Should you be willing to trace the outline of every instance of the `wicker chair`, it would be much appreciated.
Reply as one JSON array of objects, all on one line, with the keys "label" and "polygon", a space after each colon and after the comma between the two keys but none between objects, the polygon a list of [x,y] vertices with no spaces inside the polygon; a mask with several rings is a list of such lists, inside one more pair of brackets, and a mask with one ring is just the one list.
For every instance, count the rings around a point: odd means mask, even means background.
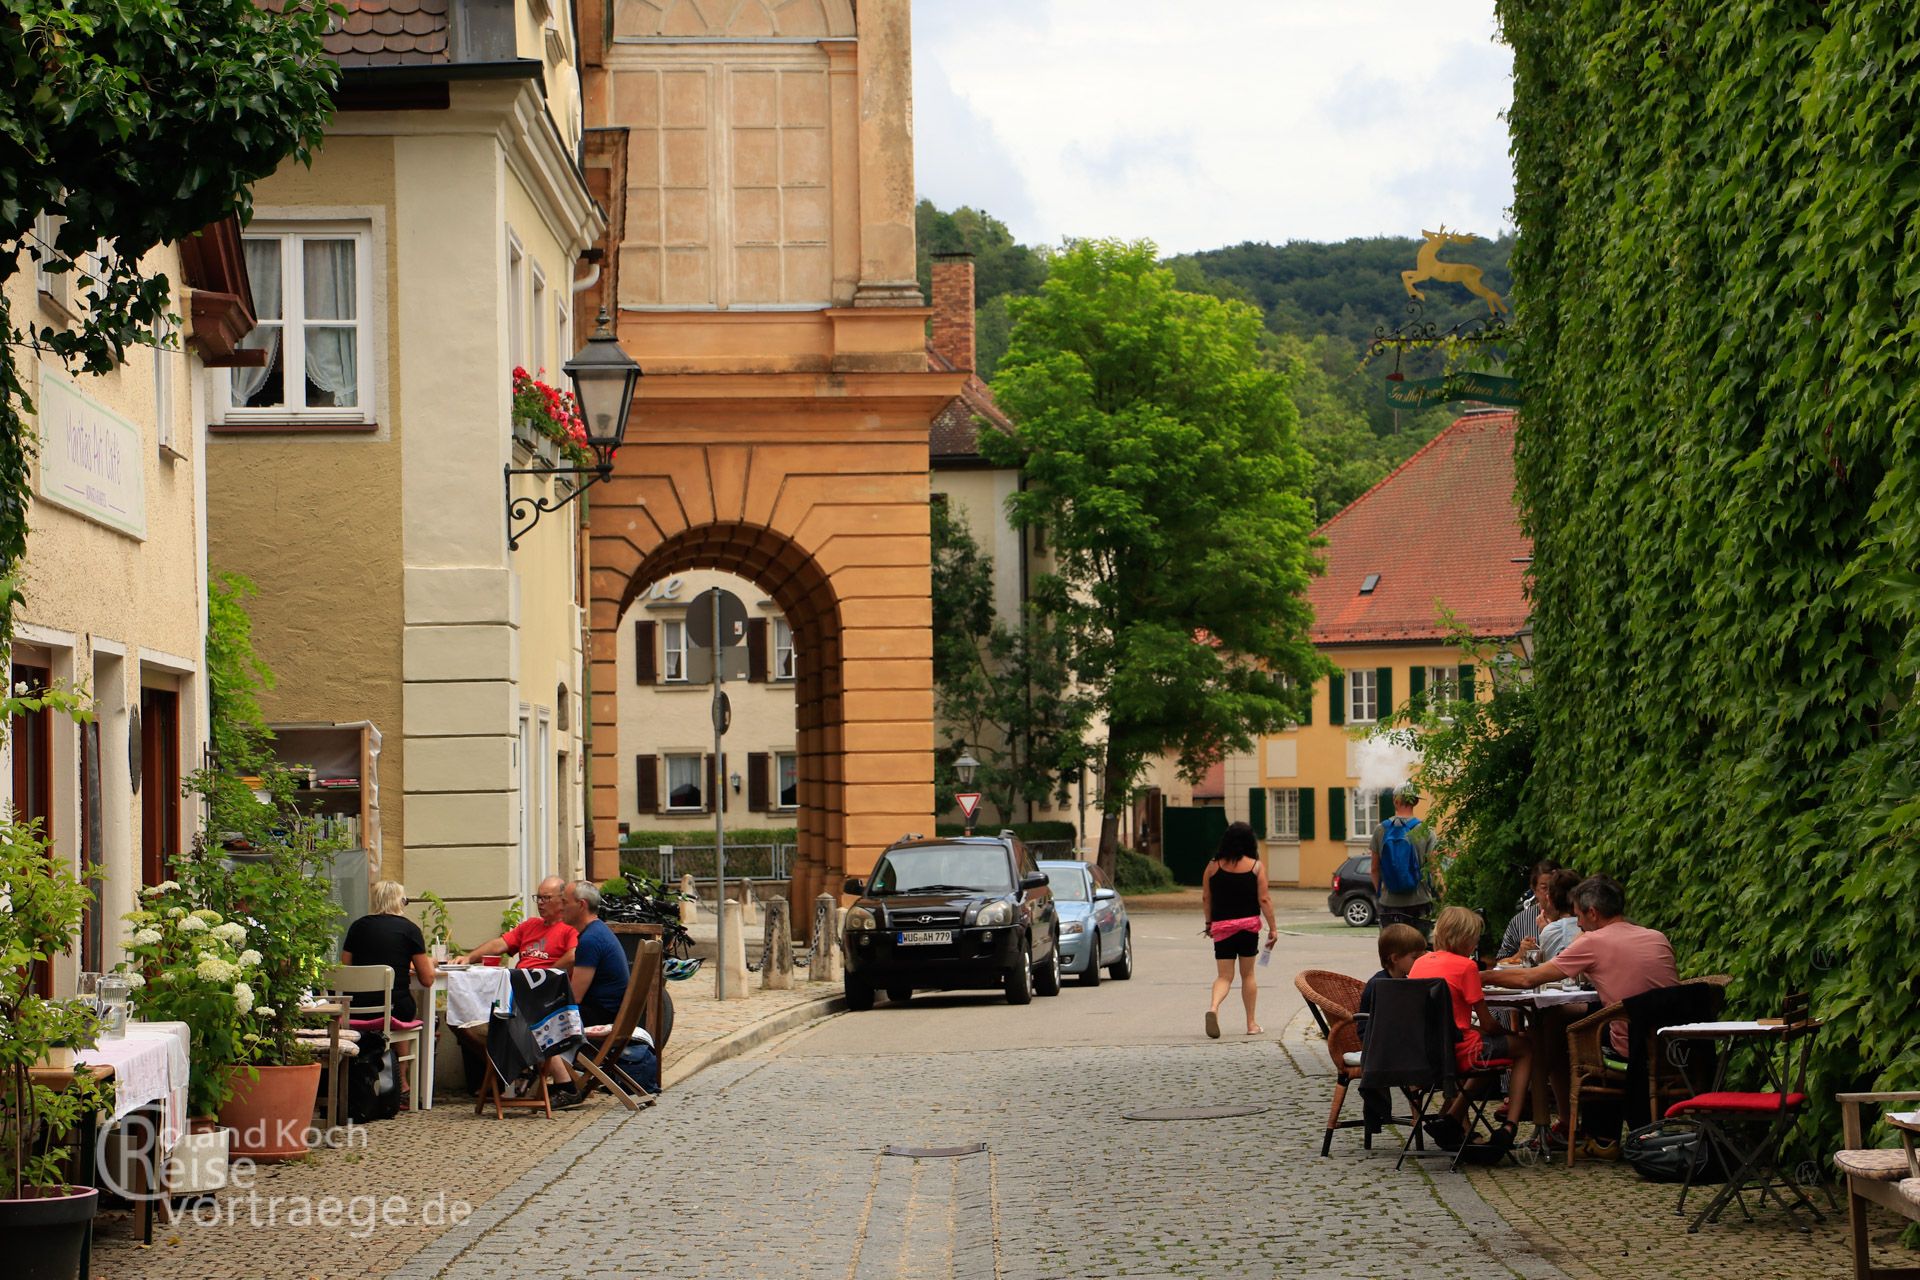
[{"label": "wicker chair", "polygon": [[[1361,1043],[1355,1017],[1364,984],[1358,979],[1331,971],[1307,970],[1296,975],[1294,982],[1325,1033],[1330,1058],[1335,1071],[1336,1082],[1322,1146],[1322,1156],[1329,1156],[1334,1132],[1340,1128],[1365,1126],[1365,1120],[1341,1120],[1340,1116],[1347,1093],[1361,1075],[1360,1059]],[[1371,1148],[1371,1131],[1365,1133],[1364,1146]]]},{"label": "wicker chair", "polygon": [[[1608,1061],[1603,1052],[1603,1037],[1609,1024],[1627,1019],[1625,1007],[1617,1001],[1579,1019],[1567,1026],[1567,1047],[1569,1063],[1569,1090],[1567,1124],[1567,1162],[1570,1168],[1575,1162],[1580,1106],[1583,1099],[1623,1100],[1626,1095],[1627,1072]],[[1649,1103],[1650,1115],[1663,1115],[1666,1103],[1688,1095],[1684,1081],[1665,1070],[1665,1058],[1653,1044],[1647,1046]],[[1732,975],[1716,974],[1684,980],[1717,987],[1722,997]]]}]

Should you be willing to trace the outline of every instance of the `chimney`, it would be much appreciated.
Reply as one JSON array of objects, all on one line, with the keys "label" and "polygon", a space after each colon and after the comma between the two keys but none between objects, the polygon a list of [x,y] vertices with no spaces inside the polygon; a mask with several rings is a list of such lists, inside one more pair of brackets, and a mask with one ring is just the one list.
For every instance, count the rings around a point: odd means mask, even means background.
[{"label": "chimney", "polygon": [[934,254],[931,271],[932,289],[932,349],[957,369],[972,372],[975,368],[975,269],[972,255],[968,253]]}]

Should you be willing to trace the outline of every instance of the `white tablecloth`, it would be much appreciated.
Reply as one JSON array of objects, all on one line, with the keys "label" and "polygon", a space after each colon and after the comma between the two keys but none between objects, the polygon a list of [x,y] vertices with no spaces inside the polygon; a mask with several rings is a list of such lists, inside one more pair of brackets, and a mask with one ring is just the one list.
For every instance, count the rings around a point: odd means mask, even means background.
[{"label": "white tablecloth", "polygon": [[171,1150],[185,1129],[190,1061],[190,1030],[186,1022],[130,1022],[124,1039],[99,1041],[95,1047],[75,1052],[76,1061],[92,1065],[112,1065],[115,1072],[112,1123],[141,1108],[160,1104],[163,1117],[162,1150]]},{"label": "white tablecloth", "polygon": [[495,1003],[507,1004],[510,993],[510,970],[504,967],[476,966],[465,970],[441,970],[440,978],[447,990],[447,1023],[453,1027],[485,1024]]},{"label": "white tablecloth", "polygon": [[1539,1008],[1570,1004],[1583,1004],[1597,1001],[1598,997],[1594,992],[1586,990],[1541,989],[1527,990],[1483,987],[1484,997],[1490,1005],[1523,1005]]}]

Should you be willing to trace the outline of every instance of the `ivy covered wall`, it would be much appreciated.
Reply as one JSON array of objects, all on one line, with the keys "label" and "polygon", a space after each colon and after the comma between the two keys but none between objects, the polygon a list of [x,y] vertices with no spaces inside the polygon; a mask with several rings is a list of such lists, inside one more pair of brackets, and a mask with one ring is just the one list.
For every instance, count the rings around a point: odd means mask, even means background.
[{"label": "ivy covered wall", "polygon": [[1529,793],[1561,854],[1627,883],[1630,916],[1669,931],[1685,974],[1734,972],[1733,1009],[1769,1013],[1788,989],[1809,989],[1828,1025],[1816,1049],[1816,1097],[1850,1085],[1920,1086],[1920,711],[1913,694],[1920,649],[1920,165],[1920,44],[1911,1],[1647,0],[1632,6],[1498,0],[1499,19],[1516,55],[1513,135],[1519,239],[1512,260],[1528,400],[1516,446],[1520,496],[1532,538],[1540,743]]}]

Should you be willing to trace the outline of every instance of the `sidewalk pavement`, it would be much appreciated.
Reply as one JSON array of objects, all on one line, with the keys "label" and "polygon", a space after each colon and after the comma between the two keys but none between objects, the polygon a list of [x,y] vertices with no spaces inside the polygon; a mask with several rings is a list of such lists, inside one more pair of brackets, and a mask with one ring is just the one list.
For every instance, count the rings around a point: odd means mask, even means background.
[{"label": "sidewalk pavement", "polygon": [[[93,1255],[94,1280],[256,1280],[260,1275],[329,1280],[389,1274],[467,1216],[513,1185],[531,1164],[562,1147],[593,1122],[626,1113],[604,1093],[585,1107],[553,1114],[511,1113],[505,1120],[473,1115],[472,1098],[441,1091],[436,1107],[356,1129],[346,1143],[285,1164],[256,1166],[249,1187],[231,1186],[207,1208],[154,1229],[153,1246],[140,1246],[127,1213],[103,1215],[96,1228]],[[803,969],[793,991],[762,991],[752,974],[748,999],[715,1000],[710,965],[689,980],[669,984],[676,1015],[663,1066],[663,1082],[669,1091],[693,1074],[842,1008],[840,986],[807,984]]]},{"label": "sidewalk pavement", "polygon": [[[1124,894],[1124,902],[1130,914],[1182,910],[1197,913],[1201,910],[1201,890],[1197,887],[1182,887],[1171,892],[1151,894]],[[1310,913],[1333,918],[1327,911],[1327,892],[1319,889],[1274,886],[1269,890],[1277,913]]]}]

